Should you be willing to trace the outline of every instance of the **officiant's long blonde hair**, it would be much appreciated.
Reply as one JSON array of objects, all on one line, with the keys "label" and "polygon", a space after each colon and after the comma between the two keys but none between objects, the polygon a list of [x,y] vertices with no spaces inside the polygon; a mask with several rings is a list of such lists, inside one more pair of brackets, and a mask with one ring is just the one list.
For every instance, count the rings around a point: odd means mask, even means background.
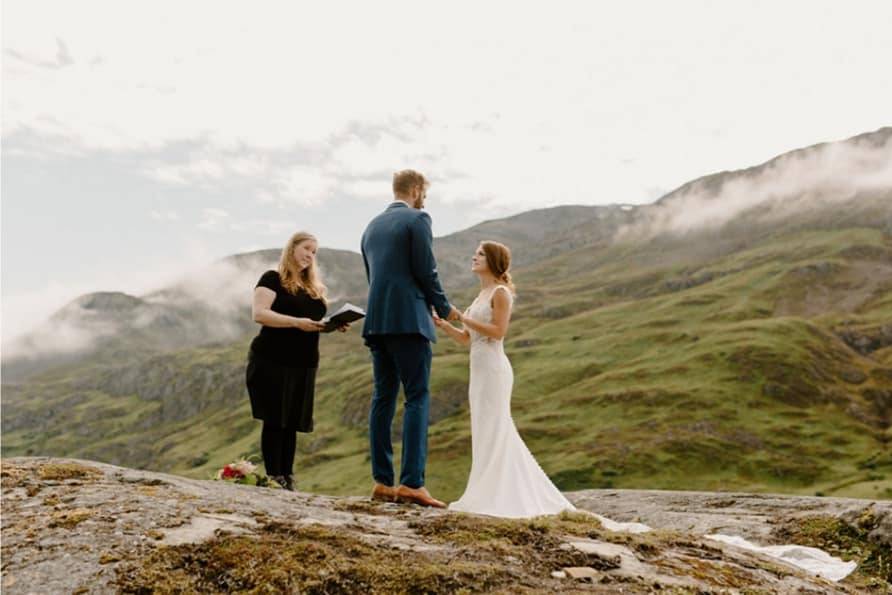
[{"label": "officiant's long blonde hair", "polygon": [[317,268],[315,258],[309,266],[301,271],[296,264],[293,254],[295,247],[305,241],[313,241],[318,243],[316,237],[306,231],[299,231],[292,235],[283,249],[278,269],[282,286],[292,294],[296,294],[303,289],[310,297],[327,302],[326,294],[327,288],[321,281]]}]

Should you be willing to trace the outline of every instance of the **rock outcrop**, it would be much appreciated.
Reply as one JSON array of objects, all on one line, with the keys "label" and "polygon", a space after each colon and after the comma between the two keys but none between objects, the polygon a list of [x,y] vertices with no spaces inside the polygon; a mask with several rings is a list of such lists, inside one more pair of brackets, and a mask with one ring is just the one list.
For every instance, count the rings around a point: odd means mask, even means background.
[{"label": "rock outcrop", "polygon": [[[12,458],[2,463],[2,585],[4,593],[42,593],[296,591],[309,593],[502,591],[519,592],[579,591],[641,593],[674,588],[681,592],[781,592],[826,593],[887,592],[892,502],[764,495],[620,490],[593,490],[567,494],[578,507],[619,521],[640,521],[655,529],[642,535],[607,531],[596,518],[583,512],[523,521],[509,521],[387,503],[374,503],[363,497],[339,498],[199,480],[72,459]],[[798,569],[703,537],[712,532],[733,533],[764,545],[792,538],[821,539],[832,554],[856,558],[862,566],[841,583],[832,583]],[[837,544],[830,529],[840,532]]]}]

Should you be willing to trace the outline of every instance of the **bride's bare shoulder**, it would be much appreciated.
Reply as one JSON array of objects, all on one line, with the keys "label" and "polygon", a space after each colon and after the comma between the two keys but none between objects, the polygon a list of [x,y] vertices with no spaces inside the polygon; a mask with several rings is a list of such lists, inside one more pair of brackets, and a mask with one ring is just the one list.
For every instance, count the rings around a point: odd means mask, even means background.
[{"label": "bride's bare shoulder", "polygon": [[[514,296],[509,287],[499,284],[492,291],[490,298],[491,307],[495,307],[497,301],[502,302],[503,306],[512,307]],[[499,289],[503,289],[505,291],[499,291]]]},{"label": "bride's bare shoulder", "polygon": [[[500,293],[508,297],[508,299],[513,301],[514,293],[508,285],[499,284],[494,287],[492,295],[495,297],[495,295]],[[505,290],[500,292],[499,289]]]}]

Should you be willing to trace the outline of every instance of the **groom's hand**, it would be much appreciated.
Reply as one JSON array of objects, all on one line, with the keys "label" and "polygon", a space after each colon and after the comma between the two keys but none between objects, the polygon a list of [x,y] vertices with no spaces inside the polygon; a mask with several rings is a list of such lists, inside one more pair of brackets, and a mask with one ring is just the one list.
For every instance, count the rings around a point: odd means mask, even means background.
[{"label": "groom's hand", "polygon": [[450,312],[446,320],[452,321],[456,321],[461,320],[461,314],[459,310],[455,306],[451,306]]}]

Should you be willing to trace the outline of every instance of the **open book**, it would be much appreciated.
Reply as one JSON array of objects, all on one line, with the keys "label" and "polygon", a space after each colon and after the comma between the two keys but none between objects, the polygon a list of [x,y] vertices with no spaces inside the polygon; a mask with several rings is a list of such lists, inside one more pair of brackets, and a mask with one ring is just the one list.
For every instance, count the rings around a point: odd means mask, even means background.
[{"label": "open book", "polygon": [[357,306],[350,303],[346,303],[333,314],[322,319],[325,326],[322,332],[331,332],[335,330],[341,325],[359,320],[365,317],[365,311]]}]

